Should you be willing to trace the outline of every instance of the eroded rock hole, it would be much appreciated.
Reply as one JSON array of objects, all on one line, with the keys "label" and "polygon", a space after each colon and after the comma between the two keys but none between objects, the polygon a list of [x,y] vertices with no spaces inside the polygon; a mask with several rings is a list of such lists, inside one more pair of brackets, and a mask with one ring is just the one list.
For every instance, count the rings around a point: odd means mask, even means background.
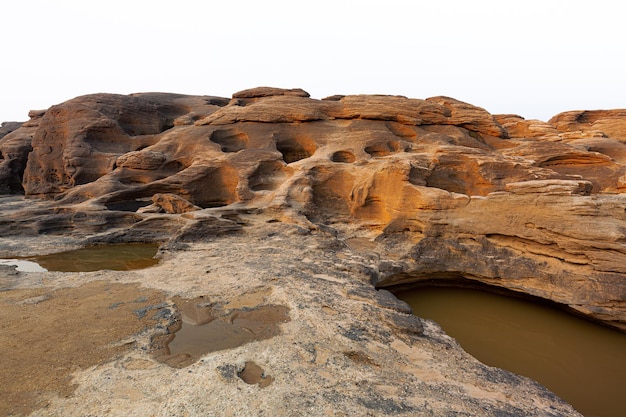
[{"label": "eroded rock hole", "polygon": [[155,258],[158,248],[157,244],[131,243],[129,244],[117,244],[90,246],[75,250],[33,257],[28,259],[36,263],[46,270],[50,271],[73,272],[87,272],[107,269],[121,271],[141,269],[156,265],[160,261]]},{"label": "eroded rock hole", "polygon": [[[505,369],[535,379],[570,403],[584,415],[605,416],[621,415],[624,408],[623,391],[614,387],[623,386],[625,365],[623,354],[626,349],[626,334],[598,325],[569,313],[566,306],[542,299],[499,288],[461,280],[447,282],[433,279],[396,293],[399,298],[407,302],[418,316],[434,320],[468,352],[487,365]],[[583,385],[571,381],[587,381]]]},{"label": "eroded rock hole", "polygon": [[356,159],[355,155],[351,151],[341,150],[343,151],[338,151],[332,154],[331,159],[332,162],[341,163],[354,163]]},{"label": "eroded rock hole", "polygon": [[395,141],[391,141],[387,142],[378,142],[368,146],[364,148],[365,152],[369,154],[373,157],[383,157],[399,151],[401,147],[399,142]]},{"label": "eroded rock hole", "polygon": [[220,129],[213,132],[209,138],[211,141],[220,145],[223,152],[236,152],[248,148],[249,139],[247,134],[237,129],[231,129]]},{"label": "eroded rock hole", "polygon": [[206,172],[196,174],[195,172],[189,174],[197,177],[187,184],[190,196],[189,201],[203,208],[222,207],[234,203],[238,198],[236,190],[239,181],[239,177],[236,169],[228,165],[224,165],[219,167],[212,167],[208,168],[202,167],[191,167],[186,170],[206,170]]},{"label": "eroded rock hole", "polygon": [[160,133],[162,133],[174,127],[175,126],[174,121],[173,119],[171,119],[161,120]]},{"label": "eroded rock hole", "polygon": [[309,213],[315,217],[319,215],[323,217],[338,215],[345,215],[350,214],[349,200],[350,202],[355,180],[353,175],[347,172],[339,171],[332,172],[327,172],[322,168],[312,170],[315,176],[315,180],[312,187],[313,191],[313,200],[317,209],[315,213]]},{"label": "eroded rock hole", "polygon": [[427,186],[427,179],[430,173],[430,171],[428,168],[419,166],[411,166],[409,173],[409,182],[414,185],[419,186]]},{"label": "eroded rock hole", "polygon": [[161,170],[162,171],[168,175],[171,175],[182,170],[187,167],[181,162],[176,160],[171,160],[173,161],[169,161],[162,165]]},{"label": "eroded rock hole", "polygon": [[386,122],[385,125],[394,135],[400,138],[414,140],[417,136],[416,131],[412,128],[408,126],[399,123],[393,122]]},{"label": "eroded rock hole", "polygon": [[237,373],[238,377],[248,384],[253,385],[257,384],[261,388],[267,387],[269,385],[274,381],[274,378],[268,375],[266,375],[263,369],[253,361],[247,361],[244,366],[243,370]]},{"label": "eroded rock hole", "polygon": [[578,123],[584,124],[587,123],[591,123],[589,115],[589,113],[585,111],[576,116],[575,118],[575,122]]},{"label": "eroded rock hole", "polygon": [[279,161],[262,161],[249,178],[249,186],[252,191],[274,190],[288,178],[291,172],[287,172],[287,168],[283,162]]},{"label": "eroded rock hole", "polygon": [[288,164],[311,157],[314,153],[317,147],[315,143],[312,139],[303,137],[283,137],[276,140],[276,148],[283,156],[284,161]]}]

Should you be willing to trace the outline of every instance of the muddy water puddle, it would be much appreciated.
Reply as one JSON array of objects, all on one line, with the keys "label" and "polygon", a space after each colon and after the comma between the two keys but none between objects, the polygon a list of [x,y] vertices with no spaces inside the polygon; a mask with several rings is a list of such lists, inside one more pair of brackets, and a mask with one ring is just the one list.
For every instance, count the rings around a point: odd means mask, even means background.
[{"label": "muddy water puddle", "polygon": [[199,299],[185,302],[176,302],[181,313],[181,320],[171,328],[171,334],[155,339],[155,354],[158,360],[174,367],[186,367],[208,353],[221,350],[233,348],[255,341],[268,339],[280,333],[279,325],[290,320],[288,307],[279,305],[265,305],[224,311]]},{"label": "muddy water puddle", "polygon": [[587,321],[550,306],[482,291],[449,287],[427,287],[396,293],[398,297],[411,305],[418,316],[432,319],[461,344],[465,350],[486,364],[506,369],[531,378],[539,382],[571,404],[581,413],[589,417],[617,417],[626,415],[626,404],[624,397],[626,382],[626,334]]},{"label": "muddy water puddle", "polygon": [[17,271],[34,272],[57,271],[64,272],[88,272],[108,269],[119,271],[142,269],[155,265],[159,262],[155,257],[159,245],[151,244],[114,244],[108,245],[90,246],[76,250],[20,259],[1,259],[0,264],[17,266]]}]

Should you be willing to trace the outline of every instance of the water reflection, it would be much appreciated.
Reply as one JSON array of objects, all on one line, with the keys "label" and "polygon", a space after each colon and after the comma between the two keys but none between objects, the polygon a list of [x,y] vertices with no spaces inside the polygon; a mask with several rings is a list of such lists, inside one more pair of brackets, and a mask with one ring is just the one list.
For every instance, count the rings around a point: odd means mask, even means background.
[{"label": "water reflection", "polygon": [[150,244],[119,244],[115,245],[109,245],[93,246],[71,251],[35,257],[31,259],[36,262],[44,268],[50,271],[75,272],[87,272],[107,269],[119,271],[142,269],[157,264],[158,260],[154,258],[158,249],[158,245]]},{"label": "water reflection", "polygon": [[567,401],[586,416],[619,417],[626,415],[626,404],[624,397],[626,382],[626,334],[597,325],[546,305],[476,290],[447,287],[427,287],[395,294],[411,305],[416,315],[434,320],[468,352],[486,364],[506,369],[535,379]]},{"label": "water reflection", "polygon": [[102,270],[106,269],[120,271],[142,269],[158,264],[159,260],[154,258],[158,249],[158,245],[152,244],[116,244],[110,245],[92,246],[76,250],[22,259],[0,259],[0,264],[11,265],[16,265],[18,271],[33,272],[59,271],[64,272],[86,272]]},{"label": "water reflection", "polygon": [[27,272],[47,272],[47,269],[43,268],[36,262],[20,259],[0,259],[0,265],[5,265],[16,266],[16,271]]}]

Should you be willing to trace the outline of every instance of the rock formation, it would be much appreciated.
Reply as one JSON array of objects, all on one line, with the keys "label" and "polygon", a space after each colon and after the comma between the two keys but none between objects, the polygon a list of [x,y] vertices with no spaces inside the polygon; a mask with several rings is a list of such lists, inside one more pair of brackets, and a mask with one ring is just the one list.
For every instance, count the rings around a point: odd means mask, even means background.
[{"label": "rock formation", "polygon": [[[235,93],[230,101],[219,97],[147,93],[127,96],[97,94],[77,98],[32,115],[33,119],[0,139],[1,167],[0,188],[4,193],[24,191],[25,196],[51,198],[70,228],[82,229],[79,212],[107,218],[97,228],[119,225],[138,226],[149,217],[149,205],[172,194],[161,211],[172,213],[211,208],[275,210],[296,223],[331,226],[345,239],[364,236],[376,243],[381,263],[376,285],[384,287],[438,277],[475,280],[551,300],[618,327],[625,328],[626,218],[626,110],[565,112],[544,123],[512,115],[491,115],[483,109],[444,96],[420,100],[397,96],[336,96],[318,101],[299,89],[258,88]],[[37,216],[29,216],[30,230],[43,231]]]},{"label": "rock formation", "polygon": [[[32,119],[0,138],[0,193],[23,193],[34,204],[0,217],[0,236],[71,235],[84,242],[109,241],[165,241],[173,251],[180,245],[202,243],[224,233],[242,233],[255,216],[294,227],[304,233],[320,233],[361,259],[370,283],[379,288],[393,288],[435,279],[480,283],[546,299],[611,326],[626,329],[626,110],[565,112],[545,122],[509,115],[491,115],[484,109],[446,97],[411,99],[399,96],[355,95],[313,99],[304,91],[262,87],[235,93],[231,99],[158,93],[119,95],[98,94],[79,97],[31,115]],[[359,297],[367,299],[377,293],[373,290]]]}]

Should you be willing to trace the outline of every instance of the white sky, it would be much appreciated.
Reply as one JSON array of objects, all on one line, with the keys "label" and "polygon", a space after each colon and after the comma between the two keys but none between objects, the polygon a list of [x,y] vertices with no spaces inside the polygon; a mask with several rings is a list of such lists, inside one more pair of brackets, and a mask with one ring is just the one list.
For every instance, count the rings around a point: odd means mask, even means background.
[{"label": "white sky", "polygon": [[565,110],[626,108],[626,19],[622,2],[611,0],[526,0],[522,1],[454,0],[384,0],[316,0],[312,1],[248,0],[7,0],[0,7],[0,121],[26,120],[29,109],[42,109],[80,95],[99,92],[122,93],[157,91],[230,97],[236,91],[259,86],[302,87],[316,99],[335,94],[397,94],[419,99],[444,94],[485,108],[492,113],[516,113],[528,118],[546,119]]}]

